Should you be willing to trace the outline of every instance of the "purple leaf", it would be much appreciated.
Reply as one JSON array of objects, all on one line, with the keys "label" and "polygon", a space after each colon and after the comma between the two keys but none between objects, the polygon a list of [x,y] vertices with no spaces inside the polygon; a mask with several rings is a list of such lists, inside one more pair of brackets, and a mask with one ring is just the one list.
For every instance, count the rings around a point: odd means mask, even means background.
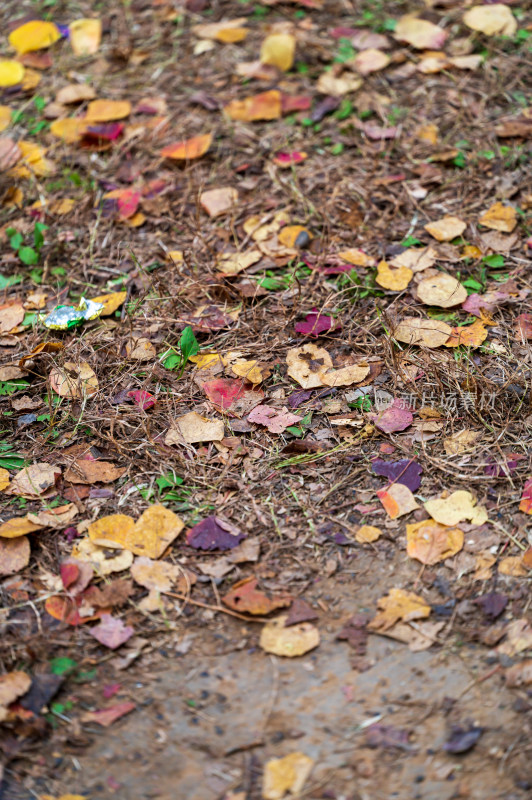
[{"label": "purple leaf", "polygon": [[409,752],[413,750],[409,742],[409,732],[403,729],[399,729],[389,725],[383,725],[376,723],[367,728],[365,739],[369,747],[374,748],[380,747],[387,748],[397,748]]},{"label": "purple leaf", "polygon": [[102,614],[100,623],[90,630],[90,634],[102,644],[107,647],[114,650],[126,642],[135,633],[132,627],[124,625],[121,619],[114,617],[109,614]]},{"label": "purple leaf", "polygon": [[299,408],[300,405],[309,400],[312,395],[313,390],[300,390],[302,391],[297,391],[288,396],[287,403],[290,408]]},{"label": "purple leaf", "polygon": [[490,462],[484,467],[485,474],[495,477],[502,477],[515,470],[519,461],[523,460],[526,457],[522,454],[510,453],[506,456],[506,462],[505,466],[497,464],[494,459],[490,459]]},{"label": "purple leaf", "polygon": [[422,470],[421,466],[411,459],[403,459],[393,462],[388,462],[381,459],[376,459],[372,464],[372,469],[374,473],[388,478],[392,482],[400,483],[406,486],[414,493],[420,486]]},{"label": "purple leaf", "polygon": [[311,113],[310,118],[313,122],[319,122],[326,116],[338,108],[340,104],[340,99],[332,96],[325,96],[324,99],[319,102]]},{"label": "purple leaf", "polygon": [[229,550],[234,548],[247,536],[235,526],[230,523],[215,516],[211,515],[195,525],[186,534],[187,543],[195,549],[206,550]]},{"label": "purple leaf", "polygon": [[307,336],[315,338],[325,332],[332,332],[341,328],[341,326],[333,317],[314,311],[306,315],[306,320],[295,324],[295,332]]},{"label": "purple leaf", "polygon": [[371,414],[370,418],[378,429],[386,433],[401,431],[410,426],[413,420],[413,415],[402,399],[396,398],[388,408],[382,412],[375,414]]},{"label": "purple leaf", "polygon": [[493,620],[497,618],[504,610],[508,602],[508,596],[495,592],[490,592],[472,601],[481,607],[484,614],[488,619]]},{"label": "purple leaf", "polygon": [[442,748],[447,752],[457,754],[466,752],[475,747],[483,733],[483,728],[472,725],[466,729],[459,726],[453,726],[449,738]]}]

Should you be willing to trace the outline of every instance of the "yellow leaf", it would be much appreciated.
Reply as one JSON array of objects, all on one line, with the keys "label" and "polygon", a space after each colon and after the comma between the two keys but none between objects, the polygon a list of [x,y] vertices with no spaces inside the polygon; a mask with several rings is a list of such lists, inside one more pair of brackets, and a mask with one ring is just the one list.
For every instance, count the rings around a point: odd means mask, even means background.
[{"label": "yellow leaf", "polygon": [[287,657],[295,657],[305,654],[319,645],[320,637],[318,629],[313,625],[307,622],[300,623],[289,627],[285,627],[286,615],[282,615],[265,623],[262,630],[259,644],[265,652]]},{"label": "yellow leaf", "polygon": [[22,163],[13,168],[10,174],[15,177],[26,178],[33,176],[45,177],[53,173],[54,169],[54,164],[45,158],[46,150],[31,142],[23,140],[18,142],[18,146],[22,154]]},{"label": "yellow leaf", "polygon": [[423,279],[417,286],[417,293],[420,300],[426,304],[446,308],[458,305],[464,302],[467,298],[467,291],[457,279],[450,275],[445,273],[439,273],[437,275]]},{"label": "yellow leaf", "polygon": [[423,345],[430,348],[441,346],[447,341],[452,332],[452,328],[445,322],[438,320],[433,320],[418,318],[406,318],[400,322],[393,332],[393,336],[398,341],[410,345]]},{"label": "yellow leaf", "polygon": [[174,540],[184,527],[182,520],[170,510],[158,504],[149,507],[139,518],[136,523],[128,515],[116,514],[102,518],[89,525],[88,532],[91,543],[100,547],[114,547],[123,549],[136,555],[143,555],[153,559],[159,558],[170,543]]},{"label": "yellow leaf", "polygon": [[513,36],[517,29],[517,21],[508,5],[500,4],[474,6],[465,12],[463,18],[464,23],[472,30],[483,33],[488,36],[497,35]]},{"label": "yellow leaf", "polygon": [[10,482],[10,475],[7,469],[0,468],[0,491],[2,491],[8,487]]},{"label": "yellow leaf", "polygon": [[11,120],[12,113],[10,108],[4,105],[0,105],[0,132],[4,131],[10,124]]},{"label": "yellow leaf", "polygon": [[504,206],[501,202],[497,202],[486,211],[479,219],[480,224],[490,229],[506,233],[511,233],[517,225],[516,209],[511,206]]},{"label": "yellow leaf", "polygon": [[438,143],[439,137],[439,130],[437,125],[433,123],[428,123],[418,128],[415,134],[416,138],[420,141],[435,145]]},{"label": "yellow leaf", "polygon": [[50,132],[55,136],[62,139],[67,143],[72,144],[76,143],[80,141],[87,127],[87,124],[84,119],[76,118],[64,118],[55,120],[50,124]]},{"label": "yellow leaf", "polygon": [[401,42],[405,42],[417,49],[429,50],[436,49],[440,49],[446,41],[448,34],[440,27],[428,21],[420,19],[414,14],[407,14],[399,19],[394,31],[394,38]]},{"label": "yellow leaf", "polygon": [[242,360],[231,364],[231,370],[236,376],[241,377],[253,384],[258,384],[262,382],[263,376],[259,366],[257,366],[258,362],[257,360]]},{"label": "yellow leaf", "polygon": [[108,316],[114,313],[125,301],[127,297],[127,291],[122,292],[117,292],[106,294],[93,298],[92,297],[92,302],[103,303],[104,307],[99,316]]},{"label": "yellow leaf", "polygon": [[189,357],[189,361],[196,364],[197,370],[211,369],[216,366],[222,366],[226,363],[224,358],[219,353],[213,352],[205,352]]},{"label": "yellow leaf", "polygon": [[224,110],[231,120],[250,122],[255,121],[277,119],[281,117],[282,111],[281,94],[279,90],[271,90],[240,100],[235,100],[224,107]]},{"label": "yellow leaf", "polygon": [[319,375],[323,385],[332,387],[341,386],[349,386],[355,383],[361,382],[370,372],[370,366],[365,363],[349,365],[338,369],[331,369],[323,372]]},{"label": "yellow leaf", "polygon": [[212,134],[209,133],[171,144],[161,150],[161,156],[177,160],[192,160],[203,156],[210,148],[212,141]]},{"label": "yellow leaf", "polygon": [[17,51],[20,54],[47,48],[59,40],[61,35],[59,30],[54,23],[38,20],[32,20],[15,29],[8,37],[10,43]]},{"label": "yellow leaf", "polygon": [[471,430],[462,430],[443,440],[444,449],[447,455],[456,455],[461,454],[470,450],[479,437],[480,434]]},{"label": "yellow leaf", "polygon": [[109,547],[101,547],[92,542],[88,536],[75,543],[72,551],[72,555],[79,560],[90,564],[98,575],[107,575],[116,572],[120,572],[129,568],[133,562],[133,555],[130,551],[126,550],[116,553],[112,551]]},{"label": "yellow leaf", "polygon": [[344,261],[355,266],[360,266],[364,267],[373,265],[374,262],[372,258],[362,251],[354,248],[337,253],[337,256]]},{"label": "yellow leaf", "polygon": [[487,521],[488,518],[486,510],[483,506],[477,506],[476,501],[471,493],[465,490],[459,490],[454,492],[447,497],[430,500],[424,503],[424,507],[429,514],[435,521],[448,526],[454,526],[466,519],[475,525],[480,525]]},{"label": "yellow leaf", "polygon": [[524,565],[522,556],[512,556],[502,559],[498,566],[498,572],[501,574],[513,577],[529,577],[531,573],[529,569]]},{"label": "yellow leaf", "polygon": [[378,284],[384,288],[395,291],[402,291],[407,288],[413,276],[412,270],[407,267],[401,266],[397,268],[390,268],[390,265],[385,261],[380,261],[377,267],[377,275],[375,279]]},{"label": "yellow leaf", "polygon": [[286,361],[288,368],[287,374],[294,379],[305,389],[315,388],[323,386],[322,374],[326,369],[333,366],[332,360],[328,352],[314,344],[309,343],[300,347],[291,349],[287,352]]},{"label": "yellow leaf", "polygon": [[30,91],[34,89],[40,84],[42,76],[38,71],[32,69],[26,68],[23,79],[21,85],[21,89],[26,92]]},{"label": "yellow leaf", "polygon": [[461,256],[463,258],[469,258],[478,259],[482,257],[482,252],[477,246],[473,245],[467,245],[462,249]]},{"label": "yellow leaf", "polygon": [[166,258],[170,261],[176,264],[182,263],[184,259],[183,256],[183,252],[179,250],[174,250],[170,251],[167,251]]},{"label": "yellow leaf", "polygon": [[88,527],[88,534],[91,541],[95,544],[101,547],[108,547],[122,549],[127,549],[127,543],[134,529],[135,522],[132,517],[122,514],[112,514],[99,519],[92,523]]},{"label": "yellow leaf", "polygon": [[72,22],[69,27],[69,37],[73,52],[79,56],[95,54],[98,50],[100,44],[102,27],[100,19],[84,18]]},{"label": "yellow leaf", "polygon": [[235,275],[246,269],[250,266],[257,262],[262,258],[262,253],[258,250],[254,249],[249,251],[241,253],[224,253],[220,256],[217,267],[224,275]]},{"label": "yellow leaf", "polygon": [[273,66],[284,72],[289,71],[293,65],[296,45],[296,41],[293,35],[286,33],[275,33],[266,37],[262,44],[260,54],[261,63]]},{"label": "yellow leaf", "polygon": [[433,565],[454,555],[462,549],[464,541],[464,535],[461,529],[447,527],[431,520],[426,520],[413,524],[407,524],[406,528],[407,542],[407,553],[410,558],[414,558],[426,565]]},{"label": "yellow leaf", "polygon": [[361,87],[363,82],[362,78],[353,74],[345,73],[340,76],[336,76],[331,72],[324,72],[319,78],[316,84],[316,88],[319,93],[326,95],[331,95],[335,97],[340,97],[346,94],[357,91]]},{"label": "yellow leaf", "polygon": [[270,760],[264,766],[262,797],[266,800],[282,800],[287,794],[294,795],[299,795],[303,788],[305,783],[311,772],[315,760],[300,752],[294,752],[284,757]]},{"label": "yellow leaf", "polygon": [[460,236],[465,230],[468,225],[460,219],[452,215],[448,215],[431,223],[426,224],[424,228],[427,232],[440,242],[446,242]]},{"label": "yellow leaf", "polygon": [[225,28],[218,31],[214,38],[219,41],[223,43],[237,43],[243,41],[246,37],[248,33],[248,29],[244,28]]},{"label": "yellow leaf", "polygon": [[306,243],[312,238],[312,234],[304,226],[298,225],[289,225],[283,227],[278,234],[279,241],[286,247],[293,248],[298,246],[298,240],[302,233],[307,235],[303,237]]},{"label": "yellow leaf", "polygon": [[488,332],[482,320],[477,320],[471,325],[453,328],[450,336],[448,340],[445,344],[446,347],[456,347],[462,345],[475,348],[479,347],[487,338]]},{"label": "yellow leaf", "polygon": [[18,62],[13,60],[0,60],[0,87],[9,87],[17,85],[21,83],[25,72],[24,66]]},{"label": "yellow leaf", "polygon": [[132,110],[131,103],[127,101],[109,100],[102,99],[89,102],[85,118],[86,123],[107,122],[122,119],[129,116]]},{"label": "yellow leaf", "polygon": [[16,538],[41,529],[42,525],[31,523],[25,515],[24,517],[12,518],[0,524],[0,537],[9,539]]},{"label": "yellow leaf", "polygon": [[356,531],[355,536],[355,540],[360,543],[370,543],[376,541],[382,534],[382,530],[376,527],[368,525],[363,525]]},{"label": "yellow leaf", "polygon": [[379,632],[386,631],[399,621],[407,622],[428,617],[431,612],[431,608],[422,598],[415,594],[401,589],[394,588],[390,590],[388,594],[378,600],[377,605],[380,610],[374,619],[368,623],[368,628]]}]

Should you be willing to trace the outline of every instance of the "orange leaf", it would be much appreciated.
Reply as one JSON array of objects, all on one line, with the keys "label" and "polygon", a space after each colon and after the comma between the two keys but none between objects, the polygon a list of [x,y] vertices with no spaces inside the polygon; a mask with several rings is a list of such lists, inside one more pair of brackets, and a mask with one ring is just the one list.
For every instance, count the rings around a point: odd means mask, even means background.
[{"label": "orange leaf", "polygon": [[161,152],[161,156],[178,160],[191,160],[196,159],[204,155],[209,149],[211,145],[213,136],[209,133],[174,143],[165,147]]},{"label": "orange leaf", "polygon": [[445,526],[430,520],[426,520],[406,526],[407,536],[407,553],[410,558],[414,558],[426,565],[433,565],[454,555],[462,549],[464,540],[464,535],[461,529]]},{"label": "orange leaf", "polygon": [[279,119],[282,113],[282,107],[281,92],[277,90],[271,90],[247,98],[243,100],[234,100],[224,108],[226,113],[232,120],[249,122],[253,121]]},{"label": "orange leaf", "polygon": [[288,607],[291,603],[292,599],[289,595],[283,594],[270,598],[263,592],[257,588],[257,579],[254,577],[248,577],[236,583],[226,595],[222,599],[225,605],[236,611],[240,611],[258,615],[264,615],[269,613],[277,608]]},{"label": "orange leaf", "polygon": [[448,347],[456,347],[461,345],[468,346],[475,348],[480,346],[484,342],[487,337],[488,333],[482,320],[477,320],[472,324],[467,326],[457,327],[453,328],[450,336],[443,346]]},{"label": "orange leaf", "polygon": [[88,123],[103,122],[107,122],[124,118],[130,115],[132,107],[130,101],[120,101],[100,99],[92,101],[88,106],[85,121]]}]

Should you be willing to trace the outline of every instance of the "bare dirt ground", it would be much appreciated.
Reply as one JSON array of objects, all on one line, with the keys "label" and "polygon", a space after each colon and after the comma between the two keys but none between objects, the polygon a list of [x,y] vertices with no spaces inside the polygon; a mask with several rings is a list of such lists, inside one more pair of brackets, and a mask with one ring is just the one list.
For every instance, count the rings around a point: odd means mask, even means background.
[{"label": "bare dirt ground", "polygon": [[[527,2],[489,3],[467,18],[473,4],[455,1],[254,3],[164,0],[77,4],[45,1],[2,4],[0,46],[0,80],[0,565],[0,799],[92,798],[226,800],[452,800],[526,800],[532,789],[532,627],[529,602],[532,559],[531,257],[530,102],[532,14]],[[16,53],[9,35],[34,18],[59,25],[51,47]],[[66,330],[46,320],[53,309],[103,297],[103,307]],[[102,20],[101,42],[87,55],[75,54],[72,22],[87,17]],[[116,101],[95,112],[94,100]]]}]

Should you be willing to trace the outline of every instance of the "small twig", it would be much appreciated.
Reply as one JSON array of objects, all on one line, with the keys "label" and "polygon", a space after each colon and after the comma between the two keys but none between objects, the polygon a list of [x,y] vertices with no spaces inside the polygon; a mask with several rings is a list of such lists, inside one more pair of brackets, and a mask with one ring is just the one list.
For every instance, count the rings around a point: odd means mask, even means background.
[{"label": "small twig", "polygon": [[194,600],[187,596],[173,592],[166,591],[164,594],[190,604],[203,608],[218,612],[221,612],[239,619],[246,622],[259,622],[264,623],[268,621],[268,620],[262,617],[246,617],[238,613],[225,608],[220,605],[213,605]]}]

